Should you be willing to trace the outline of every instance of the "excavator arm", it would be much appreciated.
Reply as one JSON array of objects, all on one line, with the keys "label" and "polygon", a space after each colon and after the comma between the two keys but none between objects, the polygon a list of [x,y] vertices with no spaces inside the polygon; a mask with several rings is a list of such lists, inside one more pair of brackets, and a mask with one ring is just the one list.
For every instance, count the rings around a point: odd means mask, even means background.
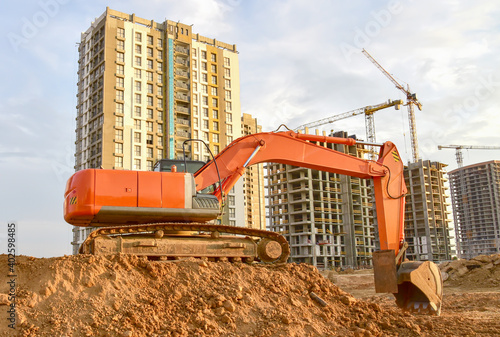
[{"label": "excavator arm", "polygon": [[404,219],[406,187],[404,180],[404,167],[394,143],[386,142],[381,146],[378,161],[373,161],[359,158],[315,144],[326,143],[348,145],[356,145],[356,139],[302,134],[289,131],[275,133],[258,133],[237,139],[227,147],[212,160],[195,173],[196,190],[200,190],[220,181],[214,193],[221,202],[244,172],[247,166],[267,162],[272,162],[297,166],[373,180],[380,246],[381,250],[373,253],[375,287],[377,292],[389,292],[394,294],[397,305],[404,309],[419,312],[429,312],[439,315],[442,301],[442,280],[440,272],[433,262],[403,262],[404,252],[407,246],[404,242]]},{"label": "excavator arm", "polygon": [[381,147],[378,161],[371,161],[356,157],[318,145],[314,142],[348,145],[356,145],[356,139],[301,134],[290,131],[275,133],[259,133],[237,139],[227,147],[212,160],[195,173],[196,190],[201,190],[217,182],[220,176],[221,185],[217,188],[214,194],[221,200],[229,192],[248,166],[266,162],[272,162],[308,168],[366,179],[373,179],[374,184],[381,249],[391,249],[398,253],[404,238],[403,224],[404,216],[404,196],[407,190],[404,181],[403,166],[394,143],[387,142]]}]

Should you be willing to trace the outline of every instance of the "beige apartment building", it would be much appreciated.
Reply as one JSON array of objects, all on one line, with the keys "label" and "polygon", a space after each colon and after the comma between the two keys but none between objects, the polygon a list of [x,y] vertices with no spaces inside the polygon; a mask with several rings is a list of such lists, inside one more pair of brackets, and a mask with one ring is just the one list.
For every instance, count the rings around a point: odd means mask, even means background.
[{"label": "beige apartment building", "polygon": [[[137,170],[153,170],[156,162],[161,158],[182,159],[184,152],[189,159],[206,161],[235,139],[242,136],[238,55],[235,45],[222,42],[193,33],[192,26],[169,20],[157,22],[107,8],[81,36],[79,47],[78,83],[76,128],[75,171],[90,168]],[[243,182],[239,182],[229,200],[228,221],[231,225],[244,226],[243,197]],[[77,229],[74,236],[75,248],[87,234]],[[200,142],[193,142],[188,139],[199,139],[209,145],[210,151]]]},{"label": "beige apartment building", "polygon": [[[245,177],[243,178],[245,199],[244,206],[246,223],[248,227],[265,230],[266,228],[265,193],[264,178],[264,164],[258,164],[247,167],[245,173]],[[241,119],[243,136],[260,132],[262,132],[262,127],[257,123],[257,119],[248,114],[244,113]]]}]

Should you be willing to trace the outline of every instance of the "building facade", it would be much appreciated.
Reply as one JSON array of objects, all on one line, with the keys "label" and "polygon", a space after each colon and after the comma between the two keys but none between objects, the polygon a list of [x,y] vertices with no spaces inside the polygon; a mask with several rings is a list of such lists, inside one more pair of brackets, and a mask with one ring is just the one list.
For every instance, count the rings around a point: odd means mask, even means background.
[{"label": "building facade", "polygon": [[405,180],[408,191],[405,210],[405,237],[409,246],[406,252],[406,257],[411,260],[427,260],[437,262],[449,260],[455,255],[455,247],[452,243],[451,222],[448,198],[446,192],[449,188],[445,186],[446,179],[445,164],[420,159],[417,163],[410,163],[404,169]]},{"label": "building facade", "polygon": [[[291,251],[290,262],[311,264],[320,269],[328,269],[336,267],[355,267],[370,266],[375,245],[375,237],[373,219],[372,187],[368,180],[293,166],[273,163],[267,165],[268,210],[271,230],[280,233],[286,237],[290,245]],[[320,145],[361,158],[364,153],[362,147],[323,143]],[[331,136],[340,137],[348,137],[346,132],[337,132]]]},{"label": "building facade", "polygon": [[458,255],[462,258],[471,258],[483,254],[500,254],[500,161],[489,161],[460,168],[449,172],[451,193],[454,215],[455,230],[457,238]]},{"label": "building facade", "polygon": [[[266,226],[265,190],[264,181],[264,164],[256,164],[246,168],[243,180],[244,186],[244,195],[245,219],[247,227],[265,230]],[[257,119],[248,114],[243,113],[241,120],[243,136],[252,134],[262,132],[262,127],[257,123]]]},{"label": "building facade", "polygon": [[[241,136],[241,122],[238,54],[235,46],[193,33],[192,26],[168,20],[161,22],[139,18],[133,14],[125,14],[108,8],[81,36],[79,55],[75,155],[75,170],[94,168],[125,170],[153,170],[156,162],[162,158],[181,159],[185,155],[188,159],[207,161],[233,140]],[[238,182],[232,195],[224,221],[232,225],[244,226],[243,203],[243,182]],[[77,247],[87,235],[88,230],[75,229],[73,245]]]}]

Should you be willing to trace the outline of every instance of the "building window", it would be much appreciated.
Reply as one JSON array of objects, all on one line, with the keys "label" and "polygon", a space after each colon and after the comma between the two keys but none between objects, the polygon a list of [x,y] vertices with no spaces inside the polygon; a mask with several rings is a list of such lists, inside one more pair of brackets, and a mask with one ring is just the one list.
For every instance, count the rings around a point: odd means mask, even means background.
[{"label": "building window", "polygon": [[153,109],[149,108],[147,110],[147,118],[149,119],[153,119]]},{"label": "building window", "polygon": [[118,40],[117,43],[117,49],[123,50],[125,49],[125,45],[124,41],[120,40]]},{"label": "building window", "polygon": [[193,80],[197,80],[197,71],[193,71],[192,74]]},{"label": "building window", "polygon": [[121,38],[125,38],[125,29],[123,28],[118,27],[117,30],[117,36]]},{"label": "building window", "polygon": [[212,106],[214,107],[218,107],[218,102],[217,98],[212,98]]},{"label": "building window", "polygon": [[201,64],[201,68],[203,71],[207,71],[207,62],[202,62]]},{"label": "building window", "polygon": [[157,58],[159,59],[163,59],[163,53],[160,49],[158,52]]},{"label": "building window", "polygon": [[192,55],[193,57],[197,57],[197,50],[194,48],[192,48]]},{"label": "building window", "polygon": [[158,38],[157,42],[157,46],[158,48],[162,48],[163,44],[162,46],[162,39],[160,38]]},{"label": "building window", "polygon": [[209,116],[209,112],[208,108],[203,108],[203,117],[204,117],[208,118]]},{"label": "building window", "polygon": [[224,76],[226,77],[230,77],[230,69],[228,68],[224,68]]},{"label": "building window", "polygon": [[162,98],[158,98],[157,101],[157,108],[161,108],[159,109],[163,108],[163,100]]},{"label": "building window", "polygon": [[211,92],[212,96],[218,96],[217,93],[217,88],[215,87],[211,87]]},{"label": "building window", "polygon": [[212,114],[213,119],[218,119],[219,117],[218,110],[214,110],[213,109]]},{"label": "building window", "polygon": [[227,79],[225,79],[225,87],[226,89],[230,89],[231,87],[231,80]]},{"label": "building window", "polygon": [[149,106],[153,106],[153,97],[149,96],[147,96],[147,105]]},{"label": "building window", "polygon": [[141,82],[139,81],[135,81],[135,90],[137,91],[141,91],[142,87]]},{"label": "building window", "polygon": [[202,96],[202,104],[204,105],[208,105],[208,96]]},{"label": "building window", "polygon": [[139,132],[134,132],[134,142],[139,143],[141,142],[141,133]]},{"label": "building window", "polygon": [[141,146],[136,145],[135,147],[134,145],[134,155],[137,156],[141,156]]},{"label": "building window", "polygon": [[147,57],[153,57],[153,48],[149,47],[147,49]]},{"label": "building window", "polygon": [[162,124],[158,124],[158,126],[157,130],[158,134],[163,134],[163,126]]},{"label": "building window", "polygon": [[225,92],[225,99],[227,100],[231,100],[231,91],[227,90]]},{"label": "building window", "polygon": [[116,100],[118,100],[123,101],[124,99],[124,92],[121,90],[117,90],[116,93]]},{"label": "building window", "polygon": [[148,121],[147,123],[146,121],[146,128],[148,132],[153,132],[153,123]]},{"label": "building window", "polygon": [[153,45],[153,36],[148,35],[147,38],[147,44],[149,45]]},{"label": "building window", "polygon": [[215,132],[212,136],[214,144],[215,143],[219,143],[219,134],[215,134]]},{"label": "building window", "polygon": [[203,129],[208,129],[209,127],[209,121],[207,120],[203,120]]},{"label": "building window", "polygon": [[137,79],[141,79],[141,70],[139,69],[134,69],[134,77]]},{"label": "building window", "polygon": [[135,94],[135,103],[137,104],[141,104],[142,98],[141,94]]},{"label": "building window", "polygon": [[230,59],[228,57],[224,57],[224,66],[230,67],[228,66],[230,66]]},{"label": "building window", "polygon": [[198,102],[198,94],[197,96],[196,94],[192,96],[192,100],[194,104],[197,104]]},{"label": "building window", "polygon": [[134,109],[135,117],[141,117],[141,107],[139,106],[135,106]]},{"label": "building window", "polygon": [[119,156],[115,157],[115,167],[121,167],[119,168],[123,167],[123,157]]},{"label": "building window", "polygon": [[[147,148],[147,157],[149,158],[153,158],[153,148]],[[151,138],[151,142],[152,144],[152,140]],[[148,136],[150,136],[149,134]]]},{"label": "building window", "polygon": [[135,41],[138,42],[142,42],[142,34],[140,32],[136,32],[135,35]]},{"label": "building window", "polygon": [[219,122],[215,121],[213,121],[213,130],[215,131],[219,131]]},{"label": "building window", "polygon": [[164,119],[163,118],[163,112],[161,111],[157,111],[157,118],[160,120]]},{"label": "building window", "polygon": [[193,106],[192,109],[194,116],[198,116],[198,106]]},{"label": "building window", "polygon": [[195,83],[197,82],[193,83],[193,91],[198,91],[197,83]]},{"label": "building window", "polygon": [[[153,135],[148,134],[146,140],[146,144],[149,145],[153,145]],[[152,155],[151,156],[152,158]]]},{"label": "building window", "polygon": [[153,69],[153,60],[147,60],[147,68],[149,69]]},{"label": "building window", "polygon": [[211,60],[212,62],[216,62],[216,54],[212,53],[211,56]]},{"label": "building window", "polygon": [[116,103],[116,113],[121,114],[123,114],[124,110],[124,105],[121,103]]},{"label": "building window", "polygon": [[141,120],[139,120],[135,119],[134,122],[134,129],[139,130],[141,129]]},{"label": "building window", "polygon": [[211,83],[215,85],[217,84],[217,76],[213,75],[211,77]]},{"label": "building window", "polygon": [[227,132],[228,134],[232,134],[233,133],[233,129],[232,125],[227,125]]},{"label": "building window", "polygon": [[202,82],[208,82],[208,75],[206,73],[202,73],[202,79],[201,77]]},{"label": "building window", "polygon": [[217,66],[215,65],[211,65],[211,69],[212,73],[217,73]]},{"label": "building window", "polygon": [[124,66],[122,65],[117,65],[117,74],[122,75],[124,74]]},{"label": "building window", "polygon": [[158,75],[158,76],[157,80],[158,84],[162,84],[163,83],[163,79],[161,75]]},{"label": "building window", "polygon": [[235,216],[235,208],[229,208],[229,217],[234,218]]},{"label": "building window", "polygon": [[135,45],[135,50],[136,54],[142,54],[142,49],[141,45]]},{"label": "building window", "polygon": [[148,159],[147,164],[147,170],[149,171],[153,171],[153,161],[149,161]]},{"label": "building window", "polygon": [[214,155],[216,155],[220,152],[220,148],[219,145],[214,145],[213,148],[214,148],[213,153],[214,151]]},{"label": "building window", "polygon": [[205,60],[207,59],[207,52],[205,51],[201,51],[201,58]]},{"label": "building window", "polygon": [[115,119],[115,125],[118,127],[123,127],[123,117],[121,116],[116,116]]},{"label": "building window", "polygon": [[134,159],[134,169],[136,170],[140,170],[141,168],[141,160],[139,159]]},{"label": "building window", "polygon": [[203,140],[207,142],[209,141],[209,136],[208,132],[203,132]]},{"label": "building window", "polygon": [[115,130],[115,140],[119,141],[123,140],[123,130]]},{"label": "building window", "polygon": [[193,126],[194,128],[198,128],[198,119],[196,118],[194,119],[193,120]]},{"label": "building window", "polygon": [[160,146],[164,145],[163,144],[163,138],[162,136],[158,136],[157,139],[159,147]]},{"label": "building window", "polygon": [[232,103],[228,101],[227,100],[225,104],[226,106],[226,111],[232,111]]},{"label": "building window", "polygon": [[153,73],[151,72],[146,72],[146,77],[147,81],[153,81]]},{"label": "building window", "polygon": [[201,85],[202,89],[202,93],[208,94],[208,86],[203,84]]},{"label": "building window", "polygon": [[117,55],[117,60],[118,62],[122,62],[123,64],[124,60],[124,53],[118,52]]},{"label": "building window", "polygon": [[135,66],[140,67],[142,64],[142,58],[138,56],[136,56],[135,59]]},{"label": "building window", "polygon": [[157,69],[160,73],[161,72],[163,71],[162,67],[162,63],[160,62],[158,62],[157,65]]},{"label": "building window", "polygon": [[118,87],[122,87],[123,89],[124,85],[124,78],[118,77],[116,79],[116,86]]},{"label": "building window", "polygon": [[119,154],[123,154],[123,144],[121,143],[115,143],[115,153]]},{"label": "building window", "polygon": [[[157,152],[157,158],[158,160],[163,158],[163,153],[162,149],[158,149]],[[161,145],[161,143],[158,144]]]}]

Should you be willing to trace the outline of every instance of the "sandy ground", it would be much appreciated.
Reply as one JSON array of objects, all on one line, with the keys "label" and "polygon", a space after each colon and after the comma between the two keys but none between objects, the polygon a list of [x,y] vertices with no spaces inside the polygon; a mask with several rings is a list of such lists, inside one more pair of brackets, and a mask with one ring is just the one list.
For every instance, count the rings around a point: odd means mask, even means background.
[{"label": "sandy ground", "polygon": [[[463,282],[474,270],[479,272],[483,265],[461,270],[461,275],[448,268],[449,282],[455,282],[453,287],[446,286],[441,317],[403,313],[395,305],[391,295],[375,295],[370,274],[322,275],[315,268],[308,265],[289,264],[278,266],[250,265],[238,263],[208,262],[192,259],[174,262],[153,262],[133,256],[121,255],[98,257],[84,255],[42,259],[21,256],[17,258],[16,273],[16,330],[8,327],[8,313],[11,303],[8,299],[9,287],[7,281],[0,283],[0,336],[125,336],[393,336],[500,336],[500,289],[487,280],[478,286],[477,282]],[[0,274],[8,275],[7,257],[0,254]],[[495,275],[499,265],[485,261],[489,275]]]}]

